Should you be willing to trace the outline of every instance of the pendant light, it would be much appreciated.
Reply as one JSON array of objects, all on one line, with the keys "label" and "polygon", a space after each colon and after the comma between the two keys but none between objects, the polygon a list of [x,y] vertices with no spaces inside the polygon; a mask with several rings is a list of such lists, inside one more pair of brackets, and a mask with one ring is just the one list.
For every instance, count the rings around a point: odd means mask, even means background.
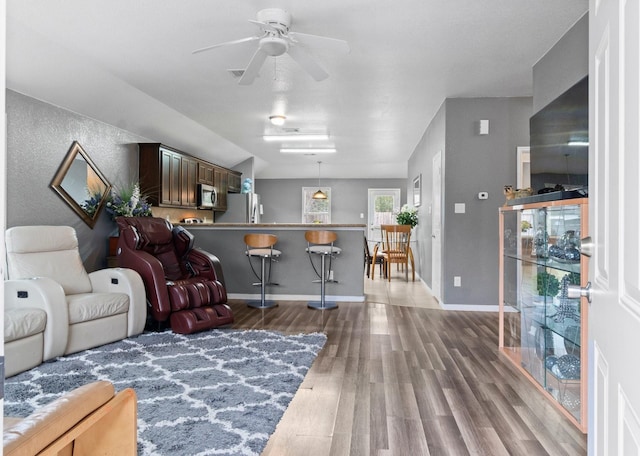
[{"label": "pendant light", "polygon": [[320,188],[320,169],[321,161],[318,161],[318,187],[319,187],[318,191],[313,194],[312,199],[323,200],[327,199],[327,194],[323,192]]}]

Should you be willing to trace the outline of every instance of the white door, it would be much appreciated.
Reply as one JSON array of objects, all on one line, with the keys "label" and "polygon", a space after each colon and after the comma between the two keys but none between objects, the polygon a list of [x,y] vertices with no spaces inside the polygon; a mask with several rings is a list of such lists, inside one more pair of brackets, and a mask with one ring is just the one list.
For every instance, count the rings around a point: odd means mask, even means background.
[{"label": "white door", "polygon": [[441,254],[442,201],[442,152],[440,151],[433,157],[432,168],[432,194],[433,198],[431,210],[432,224],[432,265],[431,288],[433,296],[441,302],[441,269],[442,265]]},{"label": "white door", "polygon": [[374,243],[381,240],[380,224],[396,224],[396,215],[400,210],[401,189],[396,188],[394,189],[368,189],[368,229],[367,238],[370,243],[370,249]]},{"label": "white door", "polygon": [[593,299],[589,309],[589,445],[589,455],[640,455],[640,363],[637,358],[640,345],[640,193],[638,178],[640,171],[640,136],[639,132],[640,82],[640,10],[638,0],[590,0],[589,94],[590,166],[590,200],[589,229],[594,242],[594,252],[589,265]]}]

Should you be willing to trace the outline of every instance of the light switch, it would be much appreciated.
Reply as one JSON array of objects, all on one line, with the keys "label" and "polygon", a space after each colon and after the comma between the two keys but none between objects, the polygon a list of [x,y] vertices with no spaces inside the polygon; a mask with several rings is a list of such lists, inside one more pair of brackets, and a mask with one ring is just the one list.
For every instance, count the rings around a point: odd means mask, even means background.
[{"label": "light switch", "polygon": [[454,208],[454,213],[465,213],[466,211],[466,207],[465,203],[455,203]]},{"label": "light switch", "polygon": [[488,135],[489,133],[489,121],[488,119],[478,120],[478,134],[481,135]]}]

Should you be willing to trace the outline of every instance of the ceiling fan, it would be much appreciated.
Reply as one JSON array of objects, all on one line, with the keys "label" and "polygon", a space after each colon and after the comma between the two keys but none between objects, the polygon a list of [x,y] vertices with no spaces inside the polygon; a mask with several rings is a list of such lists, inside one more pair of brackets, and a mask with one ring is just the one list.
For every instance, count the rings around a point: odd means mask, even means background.
[{"label": "ceiling fan", "polygon": [[342,40],[326,37],[288,31],[291,24],[291,14],[284,10],[276,8],[262,9],[257,14],[257,20],[248,20],[260,27],[260,34],[255,36],[245,38],[217,44],[194,50],[193,54],[199,53],[223,46],[235,45],[250,42],[258,42],[258,47],[239,81],[241,85],[251,85],[268,55],[275,57],[287,53],[306,71],[317,81],[325,80],[329,75],[326,70],[322,67],[304,47],[304,45],[313,42],[334,47],[348,54],[349,50],[348,42]]}]

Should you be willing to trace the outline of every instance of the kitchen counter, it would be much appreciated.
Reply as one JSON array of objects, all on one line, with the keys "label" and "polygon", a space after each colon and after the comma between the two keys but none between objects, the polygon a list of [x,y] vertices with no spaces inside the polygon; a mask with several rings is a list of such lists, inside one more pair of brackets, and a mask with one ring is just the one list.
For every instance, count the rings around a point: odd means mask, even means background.
[{"label": "kitchen counter", "polygon": [[[282,255],[273,265],[271,281],[280,285],[267,287],[267,300],[293,300],[310,301],[319,299],[320,284],[312,281],[318,279],[310,262],[306,249],[307,243],[303,234],[309,230],[329,230],[337,233],[338,239],[335,244],[343,250],[332,262],[333,277],[339,283],[326,283],[326,301],[364,302],[364,239],[366,224],[305,224],[277,223],[265,224],[221,223],[209,224],[199,223],[197,224],[180,224],[195,236],[195,245],[217,256],[221,262],[229,298],[250,300],[259,299],[260,288],[251,284],[259,281],[253,274],[245,252],[244,235],[248,233],[267,232],[279,236],[275,248],[281,251]],[[319,270],[320,257],[313,255],[314,263]],[[256,271],[260,270],[259,259],[253,259]]]},{"label": "kitchen counter", "polygon": [[191,223],[171,222],[174,226],[197,227],[220,228],[240,228],[244,229],[249,228],[269,228],[273,227],[282,228],[296,228],[332,230],[340,228],[353,228],[362,229],[366,228],[366,224],[313,224],[291,223],[259,223],[255,224],[245,223]]}]

